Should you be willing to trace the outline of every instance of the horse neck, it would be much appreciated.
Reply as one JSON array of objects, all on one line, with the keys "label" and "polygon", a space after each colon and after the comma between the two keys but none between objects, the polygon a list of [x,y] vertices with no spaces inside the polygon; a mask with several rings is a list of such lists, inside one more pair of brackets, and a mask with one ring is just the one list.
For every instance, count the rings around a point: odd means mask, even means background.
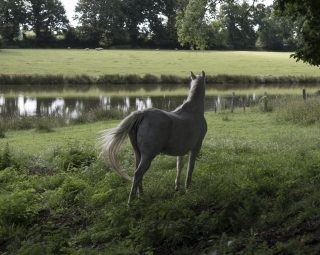
[{"label": "horse neck", "polygon": [[[189,104],[190,108],[193,112],[197,112],[204,113],[204,104],[205,92],[205,88],[204,84],[199,83],[197,84],[192,84],[187,100],[188,104]],[[191,82],[195,82],[197,81],[193,81]]]}]

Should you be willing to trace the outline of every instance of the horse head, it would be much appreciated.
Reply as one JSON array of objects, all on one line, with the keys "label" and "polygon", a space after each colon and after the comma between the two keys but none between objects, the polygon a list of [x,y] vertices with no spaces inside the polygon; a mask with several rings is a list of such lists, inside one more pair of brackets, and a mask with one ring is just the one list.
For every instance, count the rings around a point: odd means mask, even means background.
[{"label": "horse head", "polygon": [[204,71],[202,71],[202,73],[198,75],[195,75],[192,71],[191,74],[191,82],[189,96],[190,99],[195,97],[198,98],[200,97],[203,100],[205,93],[205,78],[206,76]]}]

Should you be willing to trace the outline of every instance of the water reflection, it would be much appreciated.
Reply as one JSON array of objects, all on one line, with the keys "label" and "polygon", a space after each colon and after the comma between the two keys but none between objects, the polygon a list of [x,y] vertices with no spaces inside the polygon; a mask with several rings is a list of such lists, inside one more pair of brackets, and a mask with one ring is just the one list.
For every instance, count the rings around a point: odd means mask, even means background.
[{"label": "water reflection", "polygon": [[[169,111],[173,110],[181,104],[187,98],[184,96],[167,96],[125,97],[116,97],[104,96],[84,98],[77,98],[59,97],[53,98],[29,97],[21,94],[16,97],[10,97],[0,96],[0,116],[37,116],[41,117],[46,116],[63,116],[71,119],[76,118],[93,109],[116,110],[126,112],[136,110],[141,110],[153,107],[163,109]],[[248,106],[255,104],[258,100],[254,94],[241,97],[233,97],[209,96],[205,97],[205,111],[217,111],[229,108],[232,100],[235,107],[239,106],[242,107],[244,103]]]}]

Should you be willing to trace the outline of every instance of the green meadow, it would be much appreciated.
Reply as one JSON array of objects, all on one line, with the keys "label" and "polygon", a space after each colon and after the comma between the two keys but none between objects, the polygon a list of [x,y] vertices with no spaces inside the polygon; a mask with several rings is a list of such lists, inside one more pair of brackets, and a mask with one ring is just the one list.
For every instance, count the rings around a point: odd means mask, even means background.
[{"label": "green meadow", "polygon": [[204,70],[210,75],[224,74],[233,75],[246,75],[255,76],[259,75],[268,76],[320,76],[320,69],[297,61],[290,57],[291,53],[270,52],[226,51],[184,51],[150,50],[110,50],[96,51],[93,49],[87,51],[83,49],[62,49],[58,50],[52,49],[2,49],[0,52],[0,74],[21,74],[44,75],[60,74],[70,76],[83,74],[93,76],[97,76],[105,74],[120,74],[124,75],[129,74],[143,75],[148,74],[158,75],[165,74],[175,75],[183,77],[187,76],[191,70],[198,72]]},{"label": "green meadow", "polygon": [[[310,101],[311,107],[305,107],[305,112],[292,114],[292,105],[265,114],[257,108],[251,108],[244,112],[238,108],[236,112],[206,113],[208,130],[200,156],[196,166],[191,190],[187,194],[183,189],[178,192],[174,192],[175,158],[161,155],[156,158],[144,179],[145,195],[136,199],[129,210],[126,205],[131,185],[118,178],[98,157],[97,136],[102,129],[116,126],[120,121],[104,121],[54,129],[50,132],[26,131],[8,131],[0,141],[1,154],[0,177],[0,252],[6,254],[286,254],[316,254],[319,250],[320,223],[319,216],[320,154],[319,103]],[[121,165],[132,175],[134,158],[130,145],[126,142],[121,155]],[[306,115],[310,121],[304,122]]]}]

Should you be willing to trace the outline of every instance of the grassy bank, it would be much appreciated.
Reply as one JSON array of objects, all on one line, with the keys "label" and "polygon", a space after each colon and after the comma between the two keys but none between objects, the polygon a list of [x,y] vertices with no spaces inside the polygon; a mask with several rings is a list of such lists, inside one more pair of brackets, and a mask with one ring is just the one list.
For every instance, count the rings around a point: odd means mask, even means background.
[{"label": "grassy bank", "polygon": [[0,50],[0,85],[19,84],[50,84],[54,85],[61,84],[154,84],[158,83],[167,84],[181,84],[189,81],[188,75],[191,69],[196,72],[206,70],[208,83],[215,84],[234,84],[239,86],[248,85],[254,86],[264,84],[319,84],[320,73],[319,68],[296,62],[289,57],[291,53],[222,51],[166,51],[144,50],[107,50],[103,51],[67,50]]},{"label": "grassy bank", "polygon": [[[320,131],[317,125],[302,126],[276,121],[276,113],[237,112],[233,115],[206,113],[209,128],[193,179],[193,186],[190,192],[174,192],[175,158],[159,156],[145,176],[145,197],[137,200],[129,211],[125,206],[130,187],[101,163],[95,150],[96,133],[102,129],[115,126],[119,121],[101,122],[57,129],[52,133],[37,133],[33,131],[10,131],[0,142],[1,153],[0,180],[0,251],[9,254],[176,254],[200,254],[205,251],[220,254],[316,254],[319,249],[319,206],[320,202],[319,189],[320,150],[319,143]],[[121,157],[122,166],[132,174],[133,158],[132,151],[127,143]]]},{"label": "grassy bank", "polygon": [[[52,86],[56,85],[60,86],[71,85],[97,85],[105,88],[112,87],[115,85],[144,85],[148,84],[149,89],[154,88],[160,84],[163,85],[178,85],[185,84],[190,82],[190,77],[186,76],[182,77],[174,75],[163,75],[157,76],[152,74],[148,74],[141,76],[133,74],[125,75],[114,74],[95,77],[96,76],[80,75],[73,76],[55,75],[15,75],[0,74],[0,85],[37,85]],[[236,75],[206,75],[206,81],[208,85],[213,85],[218,89],[258,87],[262,85],[273,87],[281,85],[281,87],[293,87],[301,85],[307,85],[312,87],[320,85],[320,76],[274,76],[270,75],[266,76]]]}]

